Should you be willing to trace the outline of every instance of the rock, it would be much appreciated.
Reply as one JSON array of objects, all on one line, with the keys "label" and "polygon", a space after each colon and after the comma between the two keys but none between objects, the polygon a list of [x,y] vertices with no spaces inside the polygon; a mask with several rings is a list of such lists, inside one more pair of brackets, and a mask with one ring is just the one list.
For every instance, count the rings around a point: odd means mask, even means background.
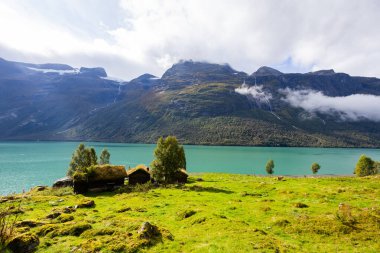
[{"label": "rock", "polygon": [[21,221],[17,223],[17,227],[28,227],[33,228],[38,226],[45,225],[45,223],[31,220],[23,220],[25,221]]},{"label": "rock", "polygon": [[295,203],[294,206],[297,208],[307,208],[308,206],[308,205],[303,203],[297,202],[299,203]]},{"label": "rock", "polygon": [[84,201],[79,204],[74,207],[76,208],[90,208],[95,207],[95,203],[94,200],[86,200]]},{"label": "rock", "polygon": [[196,211],[192,210],[183,210],[185,211],[178,212],[177,215],[177,220],[182,220],[190,217],[194,215],[195,213],[196,215]]},{"label": "rock", "polygon": [[60,216],[62,214],[59,212],[54,212],[49,214],[45,217],[49,219],[54,219]]},{"label": "rock", "polygon": [[148,222],[143,222],[139,230],[138,229],[139,238],[142,239],[150,239],[155,237],[160,236],[160,233],[157,227],[153,225]]},{"label": "rock", "polygon": [[74,216],[67,214],[63,214],[61,215],[56,219],[60,222],[63,223],[68,222],[74,220]]},{"label": "rock", "polygon": [[201,182],[205,181],[201,178],[197,178],[196,181]]},{"label": "rock", "polygon": [[9,201],[17,199],[13,196],[5,196],[0,198],[0,203],[3,203]]},{"label": "rock", "polygon": [[2,198],[0,198],[0,203],[3,203],[8,201],[8,199]]},{"label": "rock", "polygon": [[78,223],[72,226],[66,226],[61,229],[62,230],[57,231],[53,231],[52,237],[59,236],[66,236],[68,235],[73,236],[77,236],[81,235],[84,231],[91,229],[93,227],[89,224],[85,223]]},{"label": "rock", "polygon": [[16,236],[16,237],[13,238],[8,242],[7,247],[14,253],[27,253],[34,252],[39,244],[39,240],[37,236],[33,234],[27,233]]},{"label": "rock", "polygon": [[129,207],[126,207],[122,208],[118,210],[117,209],[117,213],[122,213],[127,211],[131,211],[131,208]]},{"label": "rock", "polygon": [[58,206],[58,203],[54,201],[50,201],[49,204],[52,206]]},{"label": "rock", "polygon": [[62,211],[64,213],[68,214],[76,211],[74,207],[70,206],[66,206],[68,207],[64,207]]},{"label": "rock", "polygon": [[284,178],[284,176],[278,176],[277,179],[278,181],[282,181]]},{"label": "rock", "polygon": [[33,191],[38,191],[36,192],[40,191],[43,191],[48,189],[48,186],[34,186],[36,187],[32,188]]},{"label": "rock", "polygon": [[71,177],[67,176],[68,177],[64,177],[59,179],[55,181],[52,187],[54,188],[69,187],[73,186],[73,179]]}]

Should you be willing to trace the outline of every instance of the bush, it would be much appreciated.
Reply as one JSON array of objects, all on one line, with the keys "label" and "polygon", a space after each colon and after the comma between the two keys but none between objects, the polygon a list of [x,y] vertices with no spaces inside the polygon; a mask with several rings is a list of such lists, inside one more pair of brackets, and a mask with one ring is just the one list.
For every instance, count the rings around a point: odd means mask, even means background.
[{"label": "bush", "polygon": [[311,169],[313,173],[313,174],[317,174],[321,167],[320,166],[318,163],[313,163],[311,167]]},{"label": "bush", "polygon": [[266,170],[267,174],[271,174],[270,175],[274,173],[274,162],[273,160],[269,160],[266,165]]},{"label": "bush", "polygon": [[155,160],[151,163],[153,178],[159,182],[172,183],[176,181],[176,174],[181,168],[186,169],[186,160],[184,150],[182,146],[178,144],[177,138],[173,136],[169,136],[165,139],[159,138],[156,149],[154,151]]},{"label": "bush", "polygon": [[371,158],[364,155],[362,155],[359,159],[356,165],[354,173],[355,174],[358,176],[364,176],[373,175],[377,173],[377,163],[374,162]]}]

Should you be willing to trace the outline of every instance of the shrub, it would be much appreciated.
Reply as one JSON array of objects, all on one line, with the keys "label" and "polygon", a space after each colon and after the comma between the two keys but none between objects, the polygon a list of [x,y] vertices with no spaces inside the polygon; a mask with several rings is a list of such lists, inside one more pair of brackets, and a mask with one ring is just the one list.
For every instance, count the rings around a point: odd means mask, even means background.
[{"label": "shrub", "polygon": [[313,174],[317,174],[321,167],[320,166],[318,163],[313,163],[311,167],[312,172]]},{"label": "shrub", "polygon": [[271,175],[272,174],[274,173],[274,162],[273,160],[269,160],[266,165],[266,170],[267,174]]},{"label": "shrub", "polygon": [[378,162],[374,162],[374,174],[379,174],[380,172],[380,162],[376,161]]},{"label": "shrub", "polygon": [[362,155],[359,159],[356,165],[354,173],[358,176],[364,176],[373,175],[377,173],[377,170],[375,162],[369,157]]},{"label": "shrub", "polygon": [[184,150],[182,146],[178,144],[177,138],[173,136],[169,136],[165,139],[159,138],[156,149],[154,151],[155,161],[154,159],[151,165],[154,179],[160,182],[169,183],[173,183],[176,179],[176,174],[181,168],[186,169],[186,160]]}]

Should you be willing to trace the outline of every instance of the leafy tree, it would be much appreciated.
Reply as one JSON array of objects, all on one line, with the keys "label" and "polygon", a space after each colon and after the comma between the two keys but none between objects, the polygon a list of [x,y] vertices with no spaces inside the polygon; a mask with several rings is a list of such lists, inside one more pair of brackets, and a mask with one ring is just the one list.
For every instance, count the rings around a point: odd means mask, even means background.
[{"label": "leafy tree", "polygon": [[274,173],[274,162],[273,160],[269,160],[266,165],[266,170],[267,174],[271,174],[270,175]]},{"label": "leafy tree", "polygon": [[317,174],[321,167],[320,166],[318,163],[313,163],[311,167],[311,169],[313,173],[313,174]]},{"label": "leafy tree", "polygon": [[88,154],[91,166],[92,165],[96,165],[97,163],[97,158],[98,160],[95,149],[91,147],[92,148],[86,149],[86,152],[88,152]]},{"label": "leafy tree", "polygon": [[110,164],[110,154],[107,149],[103,149],[101,153],[100,158],[99,164]]},{"label": "leafy tree", "polygon": [[186,169],[186,162],[185,153],[183,147],[177,141],[176,137],[173,136],[169,136],[165,139],[161,137],[158,140],[156,148],[154,152],[155,159],[152,161],[151,165],[153,177],[159,182],[170,183],[174,182],[176,174],[181,168]]},{"label": "leafy tree", "polygon": [[371,158],[364,155],[361,155],[356,165],[354,173],[358,176],[366,176],[376,174],[376,170],[375,163]]},{"label": "leafy tree", "polygon": [[72,156],[72,157],[67,174],[69,176],[73,176],[74,173],[78,171],[79,172],[84,172],[86,168],[97,164],[97,156],[94,148],[86,148],[84,144],[82,142],[75,151]]}]

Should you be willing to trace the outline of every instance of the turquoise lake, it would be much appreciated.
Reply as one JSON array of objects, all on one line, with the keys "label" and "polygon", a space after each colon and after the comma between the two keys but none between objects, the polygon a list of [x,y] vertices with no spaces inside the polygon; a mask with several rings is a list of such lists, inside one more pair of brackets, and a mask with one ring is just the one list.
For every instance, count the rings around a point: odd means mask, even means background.
[{"label": "turquoise lake", "polygon": [[[313,162],[318,162],[321,166],[320,174],[351,174],[360,155],[365,154],[375,160],[380,160],[380,149],[309,148],[246,147],[228,146],[184,146],[187,159],[187,168],[190,173],[199,172],[218,172],[248,174],[265,174],[265,165],[268,159],[273,159],[275,163],[275,174],[290,175],[302,175],[311,174],[310,167]],[[80,143],[74,142],[0,142],[0,195],[27,190],[36,185],[51,185],[56,179],[65,176],[72,153]],[[88,142],[84,144],[94,147],[99,155],[103,148],[107,148],[111,154],[111,163],[133,167],[138,164],[150,164],[153,158],[153,152],[155,145],[145,144],[95,143]]]}]

